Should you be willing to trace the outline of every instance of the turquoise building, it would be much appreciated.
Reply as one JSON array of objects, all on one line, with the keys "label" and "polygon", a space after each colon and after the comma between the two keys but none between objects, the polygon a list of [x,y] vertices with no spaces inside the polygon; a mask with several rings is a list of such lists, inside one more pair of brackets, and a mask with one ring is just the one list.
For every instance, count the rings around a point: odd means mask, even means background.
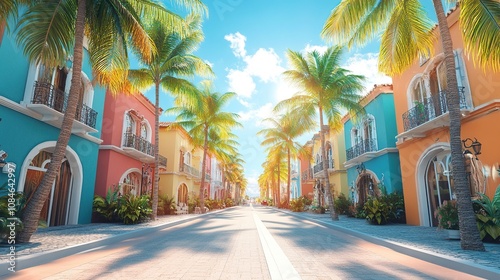
[{"label": "turquoise building", "polygon": [[[16,189],[27,193],[33,191],[39,184],[50,162],[50,157],[58,138],[72,77],[72,58],[68,57],[65,64],[51,69],[30,63],[20,47],[16,44],[14,36],[2,27],[0,22],[0,130],[3,136],[0,140],[0,148],[7,156],[4,160],[15,165]],[[71,136],[61,168],[60,174],[56,179],[49,197],[41,213],[41,219],[51,226],[70,224],[91,223],[92,207],[99,146],[101,142],[101,128],[105,96],[105,89],[92,85],[92,73],[88,58],[88,52],[84,48],[84,61],[82,71],[82,91]],[[6,182],[9,174],[5,171],[0,174],[0,185]]]},{"label": "turquoise building", "polygon": [[365,110],[365,114],[352,119],[348,117],[344,118],[344,132],[346,151],[346,161],[344,165],[347,170],[347,176],[351,198],[357,203],[364,203],[369,196],[384,193],[389,194],[395,192],[402,194],[402,185],[399,156],[395,137],[397,133],[392,85],[378,85],[360,101]]}]

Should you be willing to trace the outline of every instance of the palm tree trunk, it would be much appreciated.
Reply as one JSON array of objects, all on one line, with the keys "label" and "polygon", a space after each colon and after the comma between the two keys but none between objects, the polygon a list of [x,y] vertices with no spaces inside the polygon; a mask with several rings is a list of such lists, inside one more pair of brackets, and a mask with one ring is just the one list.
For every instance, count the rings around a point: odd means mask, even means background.
[{"label": "palm tree trunk", "polygon": [[339,220],[338,215],[335,211],[333,201],[334,198],[330,188],[329,176],[328,175],[328,169],[327,171],[328,165],[326,156],[325,137],[323,127],[323,117],[322,108],[320,105],[319,109],[320,121],[320,134],[321,148],[322,158],[323,172],[325,179],[325,196],[329,209],[332,220]]},{"label": "palm tree trunk", "polygon": [[448,89],[447,87],[446,99],[449,112],[450,122],[450,138],[451,158],[453,169],[453,177],[456,194],[459,217],[459,225],[461,237],[461,245],[462,249],[467,250],[486,251],[480,237],[479,231],[477,227],[475,214],[473,210],[471,199],[471,195],[466,176],[466,173],[462,151],[461,134],[461,118],[458,88],[453,51],[453,46],[451,36],[442,4],[441,0],[433,0],[434,7],[437,15],[443,50],[445,57]]},{"label": "palm tree trunk", "polygon": [[204,194],[205,185],[206,163],[206,158],[208,147],[208,127],[207,125],[204,129],[204,146],[203,150],[202,169],[201,175],[200,194],[199,196],[200,200],[200,207],[203,214],[205,211],[205,206],[204,201],[205,203]]},{"label": "palm tree trunk", "polygon": [[281,208],[281,188],[280,183],[281,185],[280,176],[280,166],[281,158],[278,162],[277,175],[277,207],[280,208]]},{"label": "palm tree trunk", "polygon": [[86,0],[80,0],[78,3],[78,9],[75,30],[75,44],[73,56],[73,72],[67,106],[66,110],[64,114],[63,121],[58,139],[54,151],[52,155],[50,164],[39,186],[38,186],[26,208],[22,218],[24,225],[24,229],[19,235],[17,240],[21,243],[29,241],[32,235],[37,229],[41,211],[49,195],[53,184],[60,171],[61,166],[71,134],[72,126],[75,116],[78,103],[81,85],[81,76],[83,53],[83,44],[86,10]]},{"label": "palm tree trunk", "polygon": [[290,164],[291,157],[290,152],[290,148],[288,148],[287,151],[287,157],[288,163],[287,161],[288,166],[286,167],[288,167],[287,190],[287,209],[290,204],[290,193],[291,175],[291,162]]},{"label": "palm tree trunk", "polygon": [[154,151],[155,161],[154,176],[154,180],[152,192],[152,213],[151,217],[154,221],[157,217],[158,200],[159,188],[159,113],[160,115],[159,108],[159,82],[156,82],[155,87],[155,140]]}]

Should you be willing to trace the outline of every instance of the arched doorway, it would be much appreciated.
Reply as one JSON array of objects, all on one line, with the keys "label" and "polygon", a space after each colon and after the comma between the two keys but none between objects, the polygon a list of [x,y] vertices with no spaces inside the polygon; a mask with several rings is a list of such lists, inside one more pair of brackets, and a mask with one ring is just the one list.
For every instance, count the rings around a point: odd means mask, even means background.
[{"label": "arched doorway", "polygon": [[183,203],[187,205],[188,201],[188,188],[186,184],[181,184],[178,189],[177,193],[178,203]]},{"label": "arched doorway", "polygon": [[[72,195],[72,183],[73,177],[70,165],[67,159],[65,158],[62,163],[60,172],[52,186],[50,193],[40,213],[40,220],[50,226],[56,226],[68,224],[68,216],[70,204],[70,199]],[[29,166],[26,171],[26,175],[23,190],[26,195],[31,195],[39,186],[51,160],[52,153],[45,151],[40,151],[31,161]]]},{"label": "arched doorway", "polygon": [[140,195],[141,182],[142,178],[140,171],[138,169],[134,168],[135,169],[128,170],[124,175],[120,181],[120,188],[119,193],[122,195],[131,195],[135,196]]},{"label": "arched doorway", "polygon": [[362,205],[367,201],[370,196],[373,196],[377,194],[377,187],[373,179],[372,178],[371,174],[367,173],[363,173],[359,175],[356,186],[357,195],[358,197],[357,202],[362,204],[360,205]]},{"label": "arched doorway", "polygon": [[437,226],[438,224],[437,218],[433,214],[438,207],[441,206],[444,201],[454,199],[454,183],[452,175],[451,155],[449,151],[443,151],[435,154],[427,163],[426,171],[424,176],[425,182],[426,199],[427,203],[429,225],[433,226]]}]

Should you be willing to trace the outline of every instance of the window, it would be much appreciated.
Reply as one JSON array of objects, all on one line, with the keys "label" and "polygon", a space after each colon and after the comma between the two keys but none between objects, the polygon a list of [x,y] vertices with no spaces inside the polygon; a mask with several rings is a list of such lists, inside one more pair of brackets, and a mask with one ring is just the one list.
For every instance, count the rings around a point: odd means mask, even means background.
[{"label": "window", "polygon": [[358,127],[353,127],[351,130],[351,146],[353,147],[361,143],[362,141],[362,137]]},{"label": "window", "polygon": [[138,191],[140,190],[142,175],[138,172],[130,172],[125,176],[120,185],[120,189],[119,191],[121,195],[135,195],[133,196],[139,195]]},{"label": "window", "polygon": [[191,154],[188,152],[187,151],[184,155],[184,164],[186,164],[190,166],[191,164]]}]

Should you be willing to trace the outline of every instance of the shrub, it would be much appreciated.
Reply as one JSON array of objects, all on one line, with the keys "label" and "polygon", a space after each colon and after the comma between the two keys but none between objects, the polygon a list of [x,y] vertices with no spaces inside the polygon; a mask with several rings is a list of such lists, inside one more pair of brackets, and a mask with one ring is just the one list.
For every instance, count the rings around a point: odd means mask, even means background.
[{"label": "shrub", "polygon": [[476,215],[476,219],[481,239],[487,242],[500,242],[500,186],[498,186],[492,200],[484,194],[479,193],[479,198],[472,200],[473,204]]},{"label": "shrub", "polygon": [[190,213],[194,213],[195,206],[196,207],[200,206],[200,200],[198,195],[193,191],[191,192],[190,192],[188,200],[188,212]]},{"label": "shrub", "polygon": [[370,197],[364,205],[364,213],[365,211],[367,221],[371,224],[376,224],[380,225],[388,223],[390,218],[391,210],[391,206],[384,201],[375,197]]},{"label": "shrub", "polygon": [[118,221],[118,197],[119,187],[114,186],[108,189],[106,197],[102,197],[98,195],[94,196],[93,206],[93,210],[97,215],[97,221],[110,222],[114,222]]},{"label": "shrub", "polygon": [[137,196],[129,195],[125,195],[120,198],[119,202],[118,213],[118,217],[122,220],[124,224],[134,224],[139,223],[147,219],[152,212],[152,208],[150,202],[149,196],[147,195]]},{"label": "shrub", "polygon": [[[23,222],[21,219],[23,210],[27,204],[28,196],[21,192],[11,192],[13,186],[10,186],[6,183],[0,187],[0,243],[7,243],[11,244],[10,241],[14,237],[19,236],[18,232],[19,233],[23,230],[24,226]],[[10,225],[11,221],[15,223],[14,233],[15,233],[13,237],[11,237],[11,230]]]},{"label": "shrub", "polygon": [[304,200],[300,198],[298,198],[290,201],[290,207],[291,211],[296,212],[303,212],[304,210]]},{"label": "shrub", "polygon": [[396,223],[406,223],[405,211],[404,204],[404,197],[396,192],[395,192],[388,195],[384,195],[379,199],[381,199],[390,206],[390,210],[391,210],[389,218],[389,222]]},{"label": "shrub", "polygon": [[167,195],[160,195],[159,198],[158,211],[158,215],[168,215],[173,214],[176,208],[175,205],[176,202],[174,197],[170,197]]},{"label": "shrub", "polygon": [[334,200],[334,209],[337,214],[348,214],[349,212],[349,208],[352,203],[343,193],[339,193],[341,194]]},{"label": "shrub", "polygon": [[450,229],[459,230],[459,224],[458,211],[457,204],[455,200],[451,200],[449,201],[444,201],[442,205],[436,209],[434,214],[438,221],[438,229]]},{"label": "shrub", "polygon": [[234,206],[234,201],[230,198],[226,198],[225,203],[224,201],[225,207],[230,207]]}]

